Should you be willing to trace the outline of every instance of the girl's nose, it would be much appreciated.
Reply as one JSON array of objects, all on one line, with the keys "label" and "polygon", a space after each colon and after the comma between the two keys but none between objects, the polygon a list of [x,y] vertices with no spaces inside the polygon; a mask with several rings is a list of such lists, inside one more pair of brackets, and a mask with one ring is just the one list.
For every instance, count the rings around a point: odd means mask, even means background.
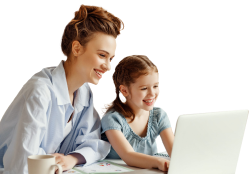
[{"label": "girl's nose", "polygon": [[154,96],[155,96],[155,92],[153,88],[150,88],[149,93],[149,95]]}]

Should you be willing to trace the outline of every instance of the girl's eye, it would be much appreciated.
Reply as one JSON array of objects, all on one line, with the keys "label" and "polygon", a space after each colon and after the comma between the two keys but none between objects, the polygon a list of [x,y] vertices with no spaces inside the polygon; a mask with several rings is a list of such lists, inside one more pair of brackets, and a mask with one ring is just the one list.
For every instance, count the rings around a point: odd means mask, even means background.
[{"label": "girl's eye", "polygon": [[[148,88],[142,88],[144,89],[140,89],[142,90],[146,90]],[[154,86],[154,88],[157,88],[159,86]]]},{"label": "girl's eye", "polygon": [[147,90],[147,88],[143,88],[140,90]]}]

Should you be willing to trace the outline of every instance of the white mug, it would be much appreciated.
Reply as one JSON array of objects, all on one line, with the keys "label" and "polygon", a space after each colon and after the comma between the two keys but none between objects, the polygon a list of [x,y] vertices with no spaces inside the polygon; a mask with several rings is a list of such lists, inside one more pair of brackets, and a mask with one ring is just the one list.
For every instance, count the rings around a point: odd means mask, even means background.
[{"label": "white mug", "polygon": [[58,167],[58,173],[61,174],[62,174],[62,166],[58,164],[56,164],[55,157],[52,155],[32,155],[27,158],[28,164],[28,173],[31,174],[54,174],[55,172],[55,167]]}]

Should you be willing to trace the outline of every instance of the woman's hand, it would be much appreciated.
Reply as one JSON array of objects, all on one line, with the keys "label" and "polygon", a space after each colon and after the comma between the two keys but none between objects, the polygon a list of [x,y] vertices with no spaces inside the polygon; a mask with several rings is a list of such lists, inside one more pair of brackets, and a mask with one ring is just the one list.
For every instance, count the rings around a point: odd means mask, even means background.
[{"label": "woman's hand", "polygon": [[157,166],[159,170],[167,172],[169,167],[170,161],[166,159],[162,158],[158,158],[157,161]]},{"label": "woman's hand", "polygon": [[72,168],[78,163],[78,159],[74,156],[70,154],[70,155],[65,156],[64,154],[55,153],[51,155],[55,156],[56,162],[56,164],[60,164],[62,167],[63,171],[68,170]]}]

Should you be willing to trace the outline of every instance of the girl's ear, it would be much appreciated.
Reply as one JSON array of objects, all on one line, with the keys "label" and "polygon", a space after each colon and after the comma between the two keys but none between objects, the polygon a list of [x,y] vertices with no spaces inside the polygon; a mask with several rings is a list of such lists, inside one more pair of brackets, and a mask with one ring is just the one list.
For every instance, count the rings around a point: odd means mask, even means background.
[{"label": "girl's ear", "polygon": [[129,92],[127,87],[123,85],[120,85],[119,87],[120,91],[123,95],[125,98],[129,95]]}]

